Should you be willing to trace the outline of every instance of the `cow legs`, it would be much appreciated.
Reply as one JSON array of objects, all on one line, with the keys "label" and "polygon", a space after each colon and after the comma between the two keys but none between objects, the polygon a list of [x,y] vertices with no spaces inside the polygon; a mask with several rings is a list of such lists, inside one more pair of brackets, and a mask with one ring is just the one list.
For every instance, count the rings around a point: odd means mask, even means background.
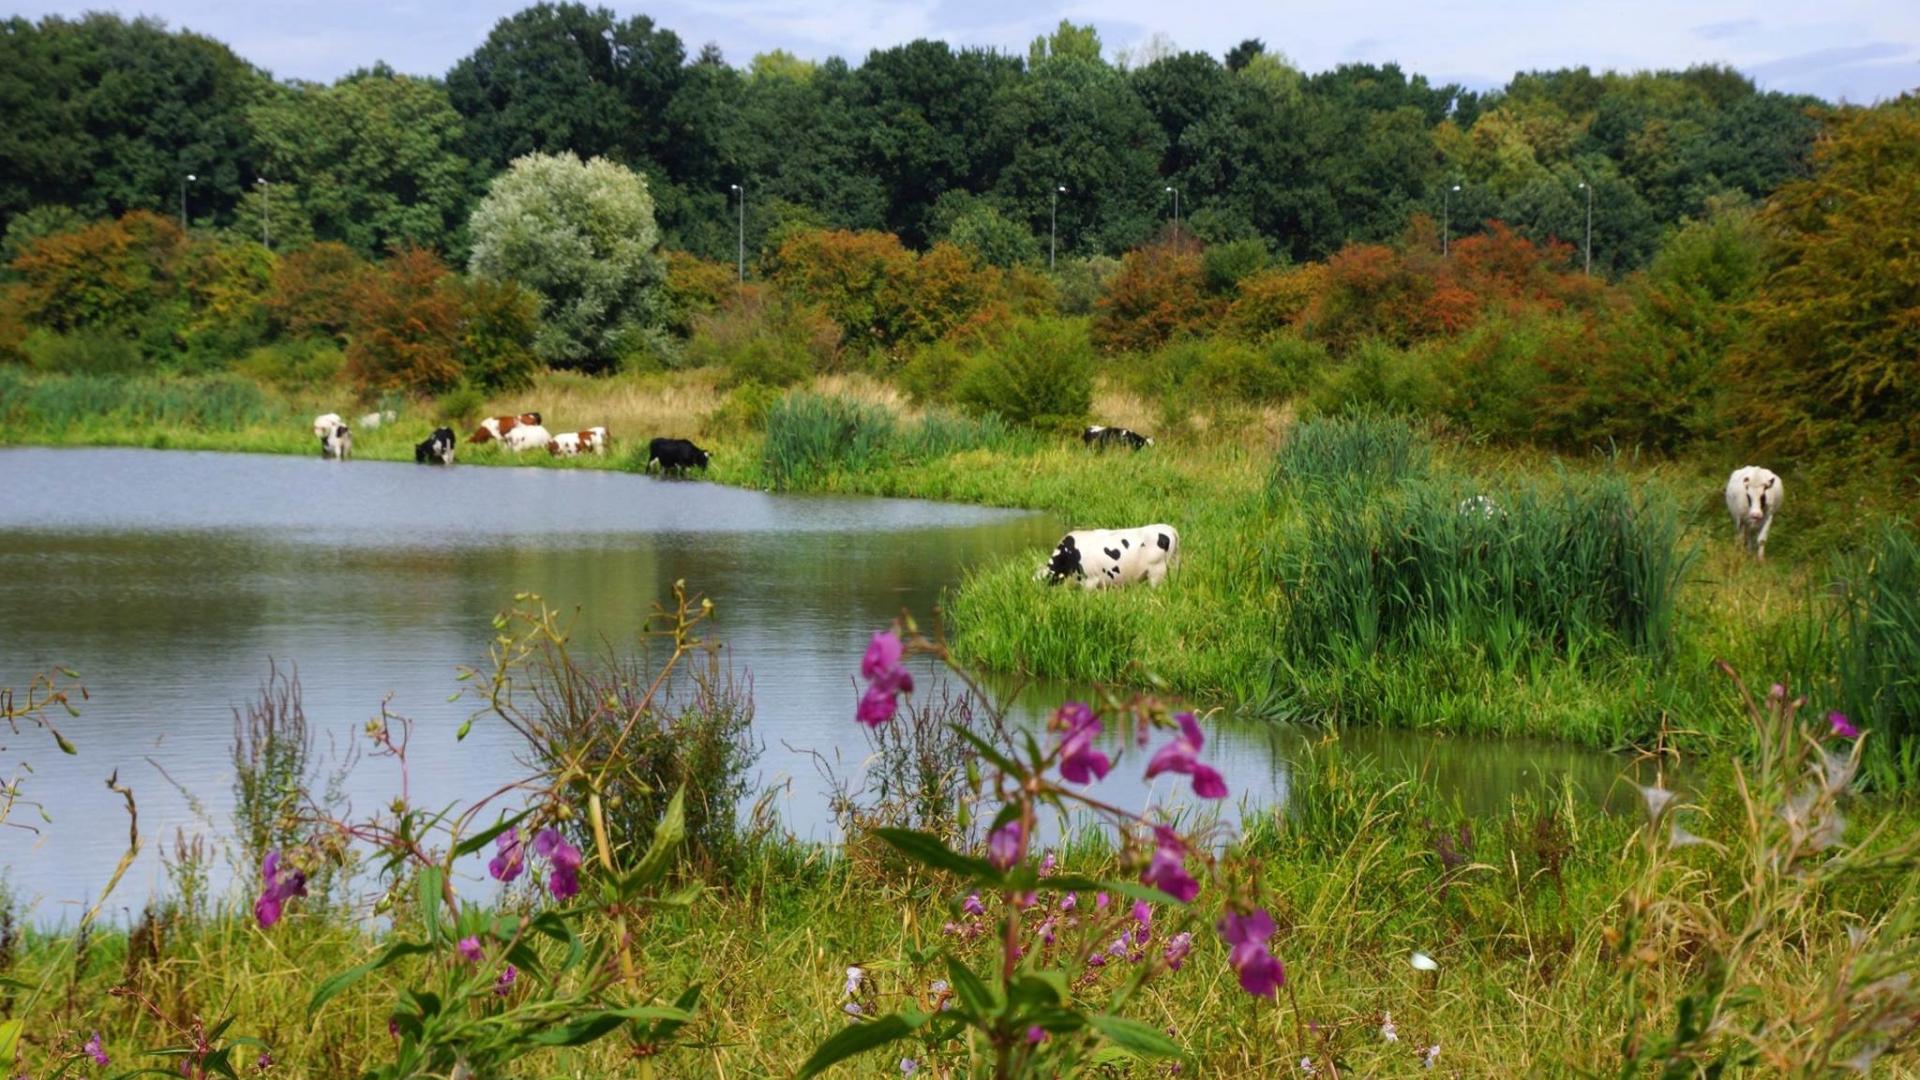
[{"label": "cow legs", "polygon": [[1771,516],[1763,521],[1756,537],[1755,548],[1757,561],[1764,561],[1764,550],[1771,523]]}]

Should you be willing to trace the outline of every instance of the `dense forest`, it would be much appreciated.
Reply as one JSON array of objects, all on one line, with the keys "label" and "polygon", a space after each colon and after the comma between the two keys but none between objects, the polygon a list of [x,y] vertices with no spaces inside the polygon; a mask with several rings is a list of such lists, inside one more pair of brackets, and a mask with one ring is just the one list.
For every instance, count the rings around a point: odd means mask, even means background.
[{"label": "dense forest", "polygon": [[745,188],[748,251],[790,224],[891,231],[916,250],[959,229],[1005,226],[1015,251],[1044,258],[1056,222],[1059,253],[1116,255],[1147,240],[1175,213],[1205,243],[1258,238],[1292,261],[1326,257],[1348,242],[1389,240],[1420,212],[1468,233],[1497,218],[1532,240],[1584,243],[1591,198],[1593,267],[1612,274],[1647,265],[1663,230],[1721,200],[1755,200],[1806,172],[1820,101],[1759,90],[1729,68],[1626,74],[1572,70],[1520,73],[1502,90],[1481,94],[1384,65],[1348,65],[1310,75],[1253,38],[1220,57],[1149,44],[1112,63],[1094,30],[1065,23],[1022,56],[922,40],[816,65],[775,50],[734,67],[712,45],[697,51],[654,21],[575,4],[538,4],[504,20],[442,79],[403,76],[377,63],[328,85],[279,82],[208,37],[108,15],[6,21],[0,44],[0,229],[34,208],[63,207],[87,218],[146,208],[248,232],[339,241],[368,256],[405,241],[464,260],[468,214],[492,177],[530,151],[608,158],[648,176],[665,243],[707,258],[733,259],[739,220],[732,185]]}]

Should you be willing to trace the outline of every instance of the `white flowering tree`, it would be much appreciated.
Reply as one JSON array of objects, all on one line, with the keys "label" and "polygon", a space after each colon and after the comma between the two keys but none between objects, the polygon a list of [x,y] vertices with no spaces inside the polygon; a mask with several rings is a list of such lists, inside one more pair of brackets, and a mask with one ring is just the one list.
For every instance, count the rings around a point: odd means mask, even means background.
[{"label": "white flowering tree", "polygon": [[599,157],[583,162],[572,154],[535,154],[516,159],[493,183],[470,219],[471,271],[480,276],[515,281],[540,297],[542,322],[533,351],[550,366],[597,371],[612,368],[637,335],[653,325],[664,264],[658,253],[659,233],[645,176]]}]

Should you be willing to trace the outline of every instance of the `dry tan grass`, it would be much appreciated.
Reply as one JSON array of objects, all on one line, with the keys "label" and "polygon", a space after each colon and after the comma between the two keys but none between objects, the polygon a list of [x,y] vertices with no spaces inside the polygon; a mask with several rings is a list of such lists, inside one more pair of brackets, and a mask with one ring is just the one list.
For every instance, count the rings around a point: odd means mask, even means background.
[{"label": "dry tan grass", "polygon": [[726,394],[718,388],[719,373],[711,369],[648,375],[597,377],[561,372],[545,372],[528,391],[489,399],[485,415],[506,415],[530,410],[539,411],[551,431],[577,430],[596,425],[606,426],[614,442],[630,442],[660,436],[682,437],[707,434],[707,420],[725,402]]}]

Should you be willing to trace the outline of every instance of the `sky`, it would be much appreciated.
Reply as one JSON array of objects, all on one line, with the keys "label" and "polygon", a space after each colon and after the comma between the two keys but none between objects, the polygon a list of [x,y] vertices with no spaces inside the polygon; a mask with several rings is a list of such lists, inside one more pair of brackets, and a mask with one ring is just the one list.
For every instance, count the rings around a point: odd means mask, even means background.
[{"label": "sky", "polygon": [[[869,50],[924,37],[1024,53],[1027,42],[1065,18],[1097,26],[1110,55],[1161,32],[1181,48],[1220,54],[1245,37],[1257,37],[1311,73],[1346,62],[1392,62],[1432,80],[1485,89],[1501,86],[1517,71],[1576,66],[1622,70],[1677,68],[1708,62],[1732,64],[1766,89],[1815,94],[1829,100],[1868,103],[1920,87],[1920,0],[1587,0],[1580,4],[1545,0],[1287,0],[1181,3],[1151,0],[662,0],[641,6],[621,0],[606,5],[622,15],[645,14],[682,37],[690,54],[711,41],[737,66],[774,47],[814,60],[839,55],[856,64]],[[533,0],[332,0],[326,3],[237,0],[25,0],[12,13],[33,17],[98,10],[150,16],[215,37],[278,77],[328,81],[379,59],[409,74],[441,75],[477,45],[496,21]]]}]

